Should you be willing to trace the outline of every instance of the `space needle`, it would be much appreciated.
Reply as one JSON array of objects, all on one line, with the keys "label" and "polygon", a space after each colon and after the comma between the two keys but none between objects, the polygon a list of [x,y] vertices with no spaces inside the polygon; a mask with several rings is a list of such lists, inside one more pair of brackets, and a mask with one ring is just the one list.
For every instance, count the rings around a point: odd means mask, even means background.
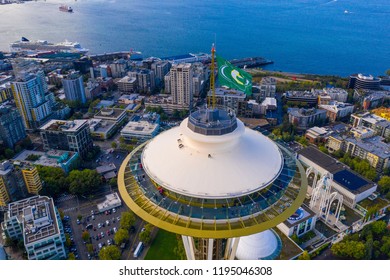
[{"label": "space needle", "polygon": [[[215,107],[215,97],[209,106],[192,110],[188,118],[184,119],[179,126],[166,130],[154,138],[136,147],[124,160],[118,173],[118,185],[122,199],[133,212],[147,222],[161,229],[181,235],[186,253],[187,259],[235,259],[241,237],[263,233],[289,218],[301,205],[305,197],[307,185],[304,168],[290,151],[281,144],[274,141],[257,131],[247,128],[236,116],[232,109]],[[212,48],[211,87],[214,94],[214,48]]]}]

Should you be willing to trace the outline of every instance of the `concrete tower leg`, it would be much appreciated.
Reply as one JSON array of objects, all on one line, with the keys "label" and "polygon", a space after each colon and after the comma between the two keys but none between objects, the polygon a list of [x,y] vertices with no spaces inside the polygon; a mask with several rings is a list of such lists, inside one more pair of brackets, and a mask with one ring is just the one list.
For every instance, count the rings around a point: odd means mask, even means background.
[{"label": "concrete tower leg", "polygon": [[182,235],[182,238],[186,254],[188,260],[195,260],[195,247],[193,237],[187,236]]},{"label": "concrete tower leg", "polygon": [[238,237],[234,238],[229,238],[227,244],[226,243],[225,255],[225,259],[230,260],[234,260],[236,255],[237,250],[240,239],[241,238]]},{"label": "concrete tower leg", "polygon": [[230,255],[232,243],[233,238],[232,240],[232,238],[228,238],[226,241],[226,245],[224,255],[224,259],[227,260],[228,260]]},{"label": "concrete tower leg", "polygon": [[214,243],[214,239],[208,239],[208,244],[207,248],[208,246],[207,260],[211,260],[213,259]]}]

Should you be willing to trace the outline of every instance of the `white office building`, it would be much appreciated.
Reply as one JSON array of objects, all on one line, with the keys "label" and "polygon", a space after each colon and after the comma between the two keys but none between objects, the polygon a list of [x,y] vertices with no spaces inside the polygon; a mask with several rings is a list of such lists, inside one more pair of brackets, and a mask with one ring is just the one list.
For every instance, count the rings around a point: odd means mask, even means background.
[{"label": "white office building", "polygon": [[13,239],[22,239],[26,249],[29,260],[54,260],[66,258],[65,244],[65,236],[62,224],[58,210],[54,205],[53,199],[45,196],[35,196],[8,204],[8,211],[4,214],[5,219],[1,226],[8,236]]}]

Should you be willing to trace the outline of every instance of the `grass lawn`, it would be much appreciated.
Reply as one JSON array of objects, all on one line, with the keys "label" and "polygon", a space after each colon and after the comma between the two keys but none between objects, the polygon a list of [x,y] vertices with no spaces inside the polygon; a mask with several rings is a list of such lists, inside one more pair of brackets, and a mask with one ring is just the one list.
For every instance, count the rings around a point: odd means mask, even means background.
[{"label": "grass lawn", "polygon": [[176,234],[175,234],[159,229],[157,234],[150,247],[145,258],[145,260],[177,260],[178,258],[174,253],[174,249],[177,245],[177,243]]}]

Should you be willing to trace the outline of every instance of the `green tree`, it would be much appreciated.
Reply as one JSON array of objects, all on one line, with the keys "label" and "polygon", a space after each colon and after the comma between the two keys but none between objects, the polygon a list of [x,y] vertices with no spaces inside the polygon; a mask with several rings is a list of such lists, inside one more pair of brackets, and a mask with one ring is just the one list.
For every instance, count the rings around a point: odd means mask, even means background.
[{"label": "green tree", "polygon": [[180,235],[176,235],[177,243],[178,244],[174,247],[173,251],[177,258],[177,259],[182,260],[186,260],[187,258],[185,251],[184,245],[182,241],[182,239]]},{"label": "green tree", "polygon": [[115,178],[111,178],[109,181],[109,185],[113,188],[117,186],[117,178],[113,177]]},{"label": "green tree", "polygon": [[297,234],[293,234],[291,237],[292,240],[296,243],[300,242],[299,241],[299,236],[298,238]]},{"label": "green tree", "polygon": [[373,255],[374,243],[372,234],[368,235],[370,236],[367,236],[365,244],[366,254],[366,258],[364,258],[369,260],[373,258]]},{"label": "green tree", "polygon": [[111,143],[111,147],[114,149],[118,148],[117,147],[117,143],[115,141]]},{"label": "green tree", "polygon": [[353,259],[363,259],[366,254],[366,249],[364,243],[359,241],[344,241],[337,243],[332,246],[331,250],[334,255],[341,257]]},{"label": "green tree", "polygon": [[110,246],[103,247],[99,253],[99,259],[102,260],[120,260],[121,254],[120,249],[116,246],[114,245],[110,245]]},{"label": "green tree", "polygon": [[369,180],[374,181],[376,179],[377,175],[376,171],[372,168],[371,168],[367,170],[362,173],[364,177],[368,178]]},{"label": "green tree", "polygon": [[136,220],[134,214],[131,212],[122,212],[120,222],[120,227],[128,231],[130,230],[131,226],[133,226]]},{"label": "green tree", "polygon": [[295,138],[295,142],[296,141],[302,145],[306,147],[309,143],[307,139],[303,136],[298,137],[297,135]]},{"label": "green tree", "polygon": [[180,112],[176,109],[174,109],[172,115],[173,118],[178,119],[180,118]]},{"label": "green tree", "polygon": [[65,238],[65,245],[68,247],[70,247],[72,242],[71,241],[70,236],[67,232],[65,235],[66,240]]},{"label": "green tree", "polygon": [[153,225],[148,223],[149,224],[147,224],[144,226],[145,230],[151,232],[153,230],[154,226]]},{"label": "green tree", "polygon": [[90,235],[88,231],[83,231],[82,234],[82,239],[86,242],[88,242],[90,239]]},{"label": "green tree", "polygon": [[382,246],[380,248],[380,252],[388,258],[390,259],[390,236],[384,236],[382,239]]},{"label": "green tree", "polygon": [[124,229],[120,229],[115,233],[114,238],[115,244],[119,245],[125,242],[129,239],[129,236],[128,231],[127,231]]},{"label": "green tree", "polygon": [[5,151],[5,157],[8,159],[12,158],[14,155],[14,151],[11,149],[7,148]]},{"label": "green tree", "polygon": [[101,179],[100,175],[98,174],[96,170],[85,169],[81,171],[79,170],[75,170],[71,171],[67,179],[69,186],[69,191],[73,194],[78,194],[82,195],[87,194],[94,191],[100,187],[102,182]]},{"label": "green tree", "polygon": [[92,102],[90,104],[88,111],[89,113],[93,113],[95,109],[94,108],[100,103],[100,99],[97,99]]},{"label": "green tree", "polygon": [[146,244],[150,244],[149,243],[151,240],[151,232],[146,230],[142,232],[139,235],[139,240]]},{"label": "green tree", "polygon": [[382,176],[382,177],[378,182],[380,192],[385,195],[390,192],[390,176]]},{"label": "green tree", "polygon": [[65,173],[61,168],[55,167],[43,166],[37,165],[39,166],[36,166],[41,179],[43,182],[43,188],[41,192],[42,195],[45,195],[55,197],[61,193],[65,191],[68,191],[68,186],[66,180]]},{"label": "green tree", "polygon": [[62,209],[58,209],[58,211],[60,215],[61,220],[63,220],[65,215],[64,214],[63,210]]},{"label": "green tree", "polygon": [[93,245],[91,243],[87,243],[89,244],[86,244],[86,246],[88,253],[92,254],[94,251]]},{"label": "green tree", "polygon": [[83,215],[79,214],[78,213],[77,218],[80,222],[82,218],[82,216]]},{"label": "green tree", "polygon": [[328,153],[328,152],[327,148],[323,145],[319,145],[318,147],[320,151],[324,153]]},{"label": "green tree", "polygon": [[387,228],[387,226],[386,222],[382,221],[376,221],[371,224],[372,232],[376,235],[382,235],[386,232]]},{"label": "green tree", "polygon": [[68,254],[68,260],[76,260],[76,258],[74,254],[74,252],[73,254],[72,252]]},{"label": "green tree", "polygon": [[390,76],[390,69],[387,69],[385,73],[387,76]]},{"label": "green tree", "polygon": [[180,111],[179,115],[181,119],[184,119],[189,113],[189,111],[185,109],[184,109]]},{"label": "green tree", "polygon": [[308,252],[306,251],[304,251],[298,258],[298,260],[310,260],[311,258]]}]

